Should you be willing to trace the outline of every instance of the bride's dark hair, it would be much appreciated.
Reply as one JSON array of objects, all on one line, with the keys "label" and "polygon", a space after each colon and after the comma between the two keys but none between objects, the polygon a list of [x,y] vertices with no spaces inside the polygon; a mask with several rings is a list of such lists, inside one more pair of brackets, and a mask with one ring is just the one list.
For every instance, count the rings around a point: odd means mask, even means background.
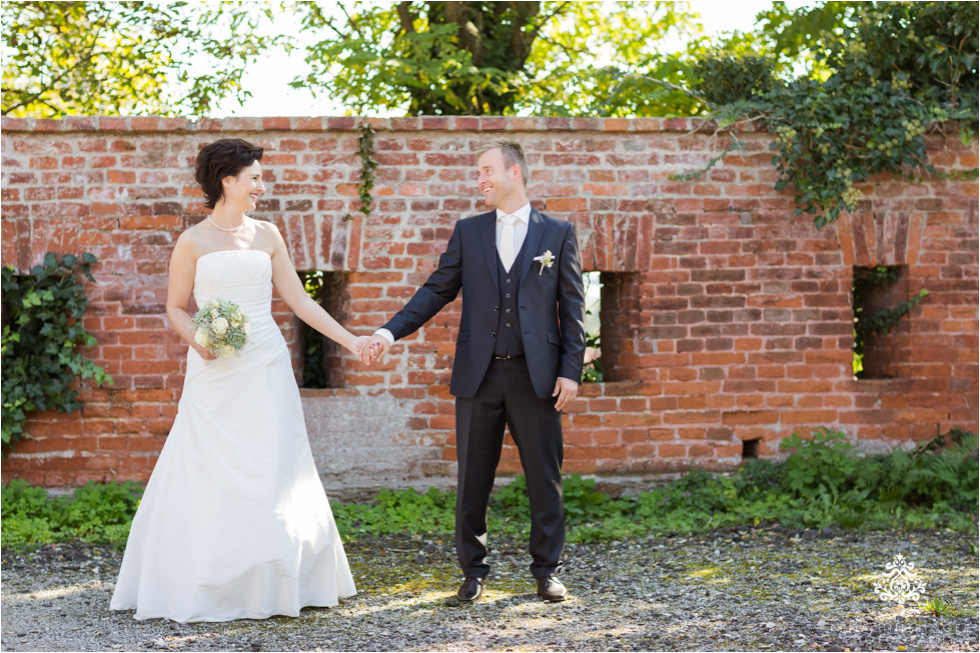
[{"label": "bride's dark hair", "polygon": [[195,178],[202,188],[205,196],[205,206],[213,209],[223,193],[222,178],[229,176],[235,176],[243,169],[262,159],[264,150],[242,139],[236,138],[228,138],[215,141],[201,149],[196,158]]}]

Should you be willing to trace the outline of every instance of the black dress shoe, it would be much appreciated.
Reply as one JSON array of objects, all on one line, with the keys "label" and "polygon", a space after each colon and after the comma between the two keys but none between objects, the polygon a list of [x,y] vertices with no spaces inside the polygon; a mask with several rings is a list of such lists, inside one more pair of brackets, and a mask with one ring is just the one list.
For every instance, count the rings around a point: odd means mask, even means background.
[{"label": "black dress shoe", "polygon": [[537,578],[537,594],[547,601],[564,601],[567,597],[567,590],[555,575],[548,575],[550,576]]},{"label": "black dress shoe", "polygon": [[484,587],[485,579],[477,577],[467,577],[460,587],[457,593],[457,598],[462,602],[471,603],[477,600],[482,596]]}]

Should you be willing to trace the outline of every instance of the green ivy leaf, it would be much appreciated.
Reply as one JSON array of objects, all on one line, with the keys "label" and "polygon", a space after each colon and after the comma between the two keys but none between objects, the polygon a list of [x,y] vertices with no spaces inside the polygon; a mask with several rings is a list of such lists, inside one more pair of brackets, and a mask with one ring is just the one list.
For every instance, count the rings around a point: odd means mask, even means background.
[{"label": "green ivy leaf", "polygon": [[81,260],[68,254],[59,261],[53,253],[47,253],[42,265],[34,266],[29,274],[19,275],[9,266],[3,267],[3,293],[4,313],[10,320],[3,330],[2,436],[5,447],[28,435],[24,431],[24,420],[32,410],[56,410],[68,413],[78,409],[76,378],[94,378],[99,384],[112,382],[111,377],[91,361],[84,358],[81,348],[94,344],[94,338],[82,326],[81,319],[88,301],[77,273],[81,271],[90,278],[89,271],[96,258],[87,252]]}]

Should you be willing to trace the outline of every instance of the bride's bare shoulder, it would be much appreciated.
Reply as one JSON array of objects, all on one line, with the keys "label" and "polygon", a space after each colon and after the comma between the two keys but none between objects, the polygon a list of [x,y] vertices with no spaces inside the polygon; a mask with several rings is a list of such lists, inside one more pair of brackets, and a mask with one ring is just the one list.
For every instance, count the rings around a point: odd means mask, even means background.
[{"label": "bride's bare shoulder", "polygon": [[250,218],[253,222],[255,226],[256,232],[264,236],[277,236],[279,233],[279,229],[273,222],[254,218]]},{"label": "bride's bare shoulder", "polygon": [[198,223],[183,231],[178,237],[174,246],[174,254],[179,253],[189,255],[195,259],[202,253],[207,250],[202,225]]},{"label": "bride's bare shoulder", "polygon": [[256,243],[259,249],[263,249],[271,254],[278,250],[283,244],[283,238],[277,226],[272,222],[263,220],[253,219],[255,225]]}]

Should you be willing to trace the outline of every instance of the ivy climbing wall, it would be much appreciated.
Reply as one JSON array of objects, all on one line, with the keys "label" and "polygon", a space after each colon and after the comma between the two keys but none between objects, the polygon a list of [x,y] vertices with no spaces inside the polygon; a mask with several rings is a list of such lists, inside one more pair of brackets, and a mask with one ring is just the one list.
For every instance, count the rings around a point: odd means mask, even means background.
[{"label": "ivy climbing wall", "polygon": [[[727,154],[711,171],[692,182],[671,177],[698,169],[725,150],[728,140],[700,120],[431,117],[372,120],[375,167],[370,211],[360,212],[361,132],[355,118],[273,118],[205,120],[100,117],[57,120],[2,119],[2,263],[25,272],[49,251],[97,256],[85,325],[99,342],[88,354],[115,378],[113,387],[82,387],[80,413],[35,413],[25,426],[33,438],[19,442],[4,462],[2,476],[58,487],[99,479],[147,479],[177,411],[187,349],[168,327],[164,309],[169,255],[177,234],[206,215],[191,167],[200,146],[222,136],[244,137],[266,148],[263,164],[268,192],[253,215],[279,225],[298,269],[329,274],[330,306],[351,330],[367,334],[398,310],[433,269],[456,219],[484,211],[476,191],[474,149],[488,139],[506,137],[523,141],[533,173],[529,193],[536,208],[576,224],[586,270],[600,271],[603,382],[588,384],[564,419],[567,472],[620,474],[682,469],[693,463],[720,470],[739,464],[745,451],[778,456],[780,438],[826,426],[840,429],[868,450],[921,440],[956,427],[978,430],[978,211],[976,181],[927,180],[920,184],[884,176],[861,183],[857,210],[818,231],[809,215],[795,217],[791,188],[776,193],[768,133],[745,133],[745,151]],[[459,308],[457,301],[414,336],[399,343],[383,366],[367,367],[327,351],[331,387],[302,390],[313,451],[325,480],[353,479],[374,485],[454,472],[453,402],[448,387]],[[896,303],[928,290],[891,333],[865,340],[868,378],[854,378],[852,284],[855,269],[880,265],[897,266],[899,281],[875,300]],[[935,135],[928,139],[931,162],[944,172],[977,167],[977,146]],[[301,330],[278,299],[274,308],[302,379]],[[515,447],[506,446],[500,470],[520,471]]]}]

